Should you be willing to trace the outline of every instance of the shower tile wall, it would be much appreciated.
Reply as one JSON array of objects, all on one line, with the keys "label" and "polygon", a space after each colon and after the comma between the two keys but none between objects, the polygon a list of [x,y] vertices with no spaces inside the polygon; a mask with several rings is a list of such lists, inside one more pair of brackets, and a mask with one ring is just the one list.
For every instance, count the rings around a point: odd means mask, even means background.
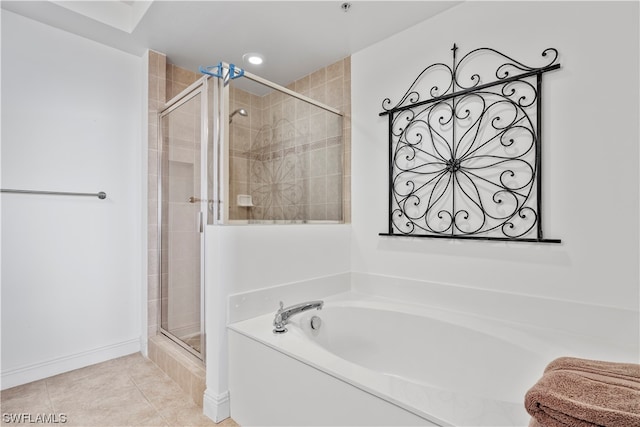
[{"label": "shower tile wall", "polygon": [[233,116],[229,134],[230,142],[230,157],[229,161],[230,177],[230,195],[229,214],[231,219],[239,219],[243,220],[250,219],[251,208],[237,206],[237,195],[250,195],[250,188],[249,184],[253,153],[251,149],[252,143],[261,131],[263,124],[262,114],[263,108],[263,97],[258,96],[236,88],[232,85],[229,92],[230,113],[242,108],[248,112],[247,117],[237,114]]},{"label": "shower tile wall", "polygon": [[166,66],[166,100],[168,101],[177,95],[183,90],[200,78],[201,74],[184,69],[173,64],[167,63]]},{"label": "shower tile wall", "polygon": [[147,333],[149,337],[156,335],[159,329],[160,317],[160,294],[158,217],[158,163],[159,159],[158,132],[158,113],[166,101],[166,56],[153,51],[149,51],[148,102],[148,211],[148,274],[147,278],[148,300],[148,329]]},{"label": "shower tile wall", "polygon": [[[230,111],[245,108],[249,114],[247,118],[236,114],[230,130],[230,185],[230,215],[231,219],[276,220],[350,220],[350,58],[348,57],[287,85],[290,89],[343,111],[345,115],[343,122],[336,116],[302,101],[276,91],[260,97],[232,87],[230,94]],[[238,194],[251,194],[255,206],[250,208],[237,205]]]}]

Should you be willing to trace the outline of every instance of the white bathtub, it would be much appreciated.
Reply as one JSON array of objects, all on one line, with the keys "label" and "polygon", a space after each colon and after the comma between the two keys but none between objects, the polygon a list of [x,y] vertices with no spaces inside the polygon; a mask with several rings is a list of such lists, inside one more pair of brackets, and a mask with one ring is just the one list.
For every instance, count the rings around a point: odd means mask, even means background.
[{"label": "white bathtub", "polygon": [[[231,416],[242,425],[380,425],[527,426],[529,418],[523,407],[524,393],[538,380],[547,362],[560,355],[597,356],[580,352],[580,348],[594,348],[593,343],[583,342],[581,337],[507,323],[484,317],[474,316],[413,304],[398,303],[384,298],[347,293],[325,299],[325,309],[309,311],[291,318],[287,334],[272,334],[273,313],[229,325]],[[310,328],[311,316],[319,316],[323,323],[317,331]]]}]

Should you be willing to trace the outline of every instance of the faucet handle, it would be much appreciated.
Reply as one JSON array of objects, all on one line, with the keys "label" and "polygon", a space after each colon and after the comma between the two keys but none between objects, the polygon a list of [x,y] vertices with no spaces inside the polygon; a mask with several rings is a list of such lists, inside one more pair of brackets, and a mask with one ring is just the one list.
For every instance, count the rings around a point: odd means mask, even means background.
[{"label": "faucet handle", "polygon": [[280,301],[279,304],[279,308],[275,316],[273,323],[274,327],[273,332],[277,334],[287,332],[287,328],[285,326],[286,322],[286,318],[284,321],[282,317],[282,315],[284,311],[284,306],[282,301]]}]

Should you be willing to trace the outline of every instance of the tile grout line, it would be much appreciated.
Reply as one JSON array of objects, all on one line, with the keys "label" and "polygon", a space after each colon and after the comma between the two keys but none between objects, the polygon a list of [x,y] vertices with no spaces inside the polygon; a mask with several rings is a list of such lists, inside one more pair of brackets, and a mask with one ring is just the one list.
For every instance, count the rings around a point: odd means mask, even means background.
[{"label": "tile grout line", "polygon": [[47,398],[48,400],[49,406],[54,413],[55,413],[59,412],[56,408],[53,403],[53,400],[51,399],[51,395],[49,391],[48,379],[44,379],[45,390],[47,394]]},{"label": "tile grout line", "polygon": [[156,413],[163,421],[165,426],[166,427],[170,426],[169,422],[158,409],[154,403],[150,400],[144,391],[140,388],[138,384],[128,371],[127,374],[137,390],[138,390],[143,397]]}]

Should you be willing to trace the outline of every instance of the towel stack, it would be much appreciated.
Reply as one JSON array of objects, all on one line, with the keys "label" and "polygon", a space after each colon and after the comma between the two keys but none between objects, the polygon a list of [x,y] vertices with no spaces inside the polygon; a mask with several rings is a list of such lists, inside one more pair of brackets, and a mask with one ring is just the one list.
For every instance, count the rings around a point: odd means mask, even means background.
[{"label": "towel stack", "polygon": [[636,364],[619,363],[564,357],[555,360],[548,365],[542,377],[525,395],[525,406],[532,418],[529,427],[590,427],[594,426],[617,427],[640,427],[640,365]]},{"label": "towel stack", "polygon": [[640,427],[640,365],[629,363],[616,363],[566,357],[562,357],[550,363],[546,368],[542,377],[525,395],[525,407],[532,417],[529,427],[589,427],[594,426],[619,427]]}]

